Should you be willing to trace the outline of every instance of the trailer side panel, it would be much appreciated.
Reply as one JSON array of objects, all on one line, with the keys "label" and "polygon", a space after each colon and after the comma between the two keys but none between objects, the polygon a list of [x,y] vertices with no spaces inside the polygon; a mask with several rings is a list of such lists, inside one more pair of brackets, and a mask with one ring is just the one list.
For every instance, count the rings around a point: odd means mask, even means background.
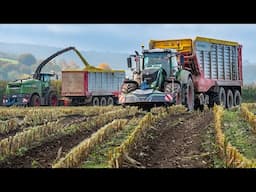
[{"label": "trailer side panel", "polygon": [[85,96],[87,91],[87,82],[86,80],[87,76],[87,72],[85,71],[62,71],[62,96]]},{"label": "trailer side panel", "polygon": [[120,88],[123,81],[125,77],[125,72],[115,71],[111,72],[88,72],[88,91],[94,95],[111,95],[114,93],[112,92],[120,91]]}]

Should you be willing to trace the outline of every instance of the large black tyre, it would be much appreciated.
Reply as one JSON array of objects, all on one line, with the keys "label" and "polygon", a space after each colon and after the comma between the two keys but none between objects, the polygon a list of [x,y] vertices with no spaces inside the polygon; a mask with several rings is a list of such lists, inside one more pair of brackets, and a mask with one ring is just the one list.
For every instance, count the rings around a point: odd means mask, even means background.
[{"label": "large black tyre", "polygon": [[93,97],[92,101],[92,105],[95,106],[99,106],[100,102],[99,98],[97,97]]},{"label": "large black tyre", "polygon": [[48,97],[48,106],[57,106],[58,105],[58,101],[57,94],[55,92],[51,92]]},{"label": "large black tyre", "polygon": [[191,78],[189,78],[187,84],[185,92],[185,104],[188,109],[188,111],[190,111],[194,110],[194,86],[193,82]]},{"label": "large black tyre", "polygon": [[100,106],[106,106],[107,105],[107,101],[105,97],[101,97],[100,102]]},{"label": "large black tyre", "polygon": [[114,105],[114,101],[113,96],[112,98],[111,96],[107,98],[107,105]]},{"label": "large black tyre", "polygon": [[229,109],[233,107],[234,106],[234,102],[233,98],[234,100],[233,93],[229,88],[227,91],[227,95],[226,93],[227,97],[227,100],[226,107]]},{"label": "large black tyre", "polygon": [[216,101],[219,97],[218,94],[213,92],[208,94],[209,98],[208,108],[210,109],[214,107],[215,102],[216,104],[215,99],[216,96]]},{"label": "large black tyre", "polygon": [[138,87],[138,83],[135,81],[130,80],[126,80],[126,82],[125,80],[121,87],[121,92],[125,94],[129,93],[137,89]]},{"label": "large black tyre", "polygon": [[234,106],[237,106],[241,104],[241,96],[240,91],[236,90],[234,94]]},{"label": "large black tyre", "polygon": [[33,106],[37,107],[41,105],[41,100],[39,96],[37,95],[33,95],[31,99],[30,100],[30,104],[28,105]]},{"label": "large black tyre", "polygon": [[220,105],[224,107],[227,105],[227,101],[226,97],[227,99],[225,90],[222,86],[219,91],[218,97],[217,104]]}]

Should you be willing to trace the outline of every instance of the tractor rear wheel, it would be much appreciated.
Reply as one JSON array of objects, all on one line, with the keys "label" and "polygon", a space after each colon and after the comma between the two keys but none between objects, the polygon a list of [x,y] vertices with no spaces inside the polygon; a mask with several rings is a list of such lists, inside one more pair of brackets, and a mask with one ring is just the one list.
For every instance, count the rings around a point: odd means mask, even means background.
[{"label": "tractor rear wheel", "polygon": [[57,94],[55,92],[51,92],[49,95],[48,102],[48,106],[57,106],[58,105],[58,101]]}]

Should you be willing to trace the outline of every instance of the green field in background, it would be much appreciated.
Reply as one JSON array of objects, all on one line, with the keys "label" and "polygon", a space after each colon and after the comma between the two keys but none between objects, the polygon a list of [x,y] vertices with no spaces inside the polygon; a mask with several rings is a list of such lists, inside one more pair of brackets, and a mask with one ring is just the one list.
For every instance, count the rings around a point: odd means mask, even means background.
[{"label": "green field in background", "polygon": [[18,64],[18,61],[13,59],[4,58],[0,58],[0,61],[5,62],[7,62],[13,64]]}]

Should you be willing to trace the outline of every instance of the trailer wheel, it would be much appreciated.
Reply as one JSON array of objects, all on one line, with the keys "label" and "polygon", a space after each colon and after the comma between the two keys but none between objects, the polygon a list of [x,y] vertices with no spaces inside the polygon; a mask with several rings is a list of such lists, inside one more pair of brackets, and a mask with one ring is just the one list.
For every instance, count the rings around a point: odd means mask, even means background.
[{"label": "trailer wheel", "polygon": [[105,97],[102,97],[100,101],[100,105],[102,106],[106,106],[107,105],[107,101]]},{"label": "trailer wheel", "polygon": [[30,101],[30,106],[40,106],[41,105],[41,101],[39,96],[37,95],[33,95]]},{"label": "trailer wheel", "polygon": [[233,94],[231,90],[229,89],[228,88],[227,95],[227,108],[229,109],[233,107],[234,103],[233,98]]},{"label": "trailer wheel", "polygon": [[113,97],[108,97],[107,101],[107,105],[114,105],[114,101]]},{"label": "trailer wheel", "polygon": [[210,109],[214,107],[214,103],[216,103],[215,100],[216,97],[218,100],[219,97],[217,93],[212,93],[210,94],[209,95],[209,99],[208,108]]},{"label": "trailer wheel", "polygon": [[241,104],[241,95],[239,91],[237,90],[236,89],[234,96],[234,106],[236,106]]},{"label": "trailer wheel", "polygon": [[217,104],[223,106],[224,108],[227,104],[227,102],[225,90],[223,87],[221,87],[219,92]]},{"label": "trailer wheel", "polygon": [[98,97],[97,97],[93,97],[92,102],[93,106],[99,106],[99,102],[100,104],[99,99]]},{"label": "trailer wheel", "polygon": [[52,92],[51,92],[48,99],[48,105],[51,106],[57,106],[58,104],[58,99],[56,93]]},{"label": "trailer wheel", "polygon": [[186,90],[185,95],[185,100],[186,106],[190,112],[191,111],[194,109],[194,87],[193,82],[191,78],[189,78],[188,81]]}]

